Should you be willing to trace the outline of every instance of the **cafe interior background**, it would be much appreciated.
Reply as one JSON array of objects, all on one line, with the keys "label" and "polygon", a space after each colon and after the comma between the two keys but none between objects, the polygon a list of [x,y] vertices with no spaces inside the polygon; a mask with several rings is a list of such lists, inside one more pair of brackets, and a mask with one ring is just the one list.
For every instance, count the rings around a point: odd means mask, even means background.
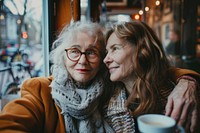
[{"label": "cafe interior background", "polygon": [[181,52],[174,57],[169,56],[172,65],[182,68],[188,68],[200,72],[200,0],[0,0],[0,99],[4,94],[9,93],[8,87],[13,85],[14,86],[12,91],[15,92],[16,87],[20,88],[20,84],[27,78],[41,76],[50,76],[50,70],[49,53],[51,50],[52,43],[59,32],[65,24],[68,24],[73,21],[85,21],[89,20],[100,23],[105,27],[114,22],[136,20],[142,21],[148,24],[156,33],[165,48],[167,47],[170,41],[169,34],[170,30],[177,29],[180,31],[180,45],[179,49]]}]

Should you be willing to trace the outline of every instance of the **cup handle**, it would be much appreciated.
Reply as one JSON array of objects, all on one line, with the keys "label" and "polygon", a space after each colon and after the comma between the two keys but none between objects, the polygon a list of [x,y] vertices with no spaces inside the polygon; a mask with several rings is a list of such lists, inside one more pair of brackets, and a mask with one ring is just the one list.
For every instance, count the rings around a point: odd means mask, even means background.
[{"label": "cup handle", "polygon": [[178,125],[176,127],[179,132],[181,133],[185,133],[185,130],[182,126]]}]

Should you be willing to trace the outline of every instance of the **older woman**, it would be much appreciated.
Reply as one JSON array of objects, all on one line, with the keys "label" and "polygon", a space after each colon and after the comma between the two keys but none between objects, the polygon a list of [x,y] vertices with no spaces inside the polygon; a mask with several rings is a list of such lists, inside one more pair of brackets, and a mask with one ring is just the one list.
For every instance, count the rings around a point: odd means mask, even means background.
[{"label": "older woman", "polygon": [[105,83],[103,75],[105,73],[103,61],[105,50],[104,36],[103,35],[101,26],[99,24],[90,22],[77,22],[65,27],[53,45],[57,47],[51,52],[51,58],[53,63],[52,72],[53,77],[45,78],[40,77],[27,80],[23,85],[21,92],[22,98],[14,101],[5,106],[0,116],[0,132],[31,132],[38,133],[42,132],[53,133],[65,133],[63,132],[72,133],[85,132],[89,133],[96,132],[100,133],[107,132],[113,132],[111,128],[104,121],[98,110],[100,101],[100,97],[103,93]]},{"label": "older woman", "polygon": [[[194,132],[197,125],[197,96],[196,89],[184,89],[186,85],[195,86],[195,83],[193,78],[187,76],[180,78],[180,82],[173,91],[180,91],[170,94],[175,86],[175,82],[172,80],[173,70],[170,66],[163,49],[162,45],[151,28],[149,28],[146,24],[136,21],[132,22],[126,22],[114,25],[112,29],[108,31],[107,38],[107,44],[106,48],[107,52],[104,62],[109,69],[111,82],[112,81],[117,83],[113,90],[113,94],[105,108],[104,116],[108,122],[116,132],[133,132],[137,131],[134,118],[142,114],[151,113],[159,113],[169,115],[176,118],[177,122],[185,127],[188,132]],[[174,102],[172,97],[176,98],[179,96],[179,92],[181,97],[177,98]],[[167,105],[167,97],[169,97],[169,101]]]}]

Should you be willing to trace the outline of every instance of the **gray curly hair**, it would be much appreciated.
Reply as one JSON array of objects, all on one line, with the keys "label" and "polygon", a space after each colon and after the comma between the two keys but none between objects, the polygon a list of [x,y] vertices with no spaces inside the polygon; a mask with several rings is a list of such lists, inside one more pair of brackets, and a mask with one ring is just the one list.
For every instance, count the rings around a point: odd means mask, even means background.
[{"label": "gray curly hair", "polygon": [[84,33],[94,38],[94,44],[98,44],[102,47],[101,48],[100,50],[102,61],[105,55],[105,41],[103,33],[103,27],[97,23],[91,22],[86,22],[78,21],[68,25],[66,25],[61,32],[56,40],[54,41],[53,46],[54,49],[51,51],[50,56],[50,60],[53,64],[57,65],[61,66],[60,65],[64,66],[64,58],[65,53],[64,49],[71,44],[75,40],[78,33]]}]

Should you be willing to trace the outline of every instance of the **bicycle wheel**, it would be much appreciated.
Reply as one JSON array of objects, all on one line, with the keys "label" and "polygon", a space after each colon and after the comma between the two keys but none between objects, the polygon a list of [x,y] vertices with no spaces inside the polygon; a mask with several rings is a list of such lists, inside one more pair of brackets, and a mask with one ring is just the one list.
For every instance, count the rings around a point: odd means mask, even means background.
[{"label": "bicycle wheel", "polygon": [[1,91],[1,94],[2,96],[10,94],[18,94],[18,93],[20,90],[20,88],[19,88],[17,83],[13,82],[10,82],[12,83],[8,83]]}]

